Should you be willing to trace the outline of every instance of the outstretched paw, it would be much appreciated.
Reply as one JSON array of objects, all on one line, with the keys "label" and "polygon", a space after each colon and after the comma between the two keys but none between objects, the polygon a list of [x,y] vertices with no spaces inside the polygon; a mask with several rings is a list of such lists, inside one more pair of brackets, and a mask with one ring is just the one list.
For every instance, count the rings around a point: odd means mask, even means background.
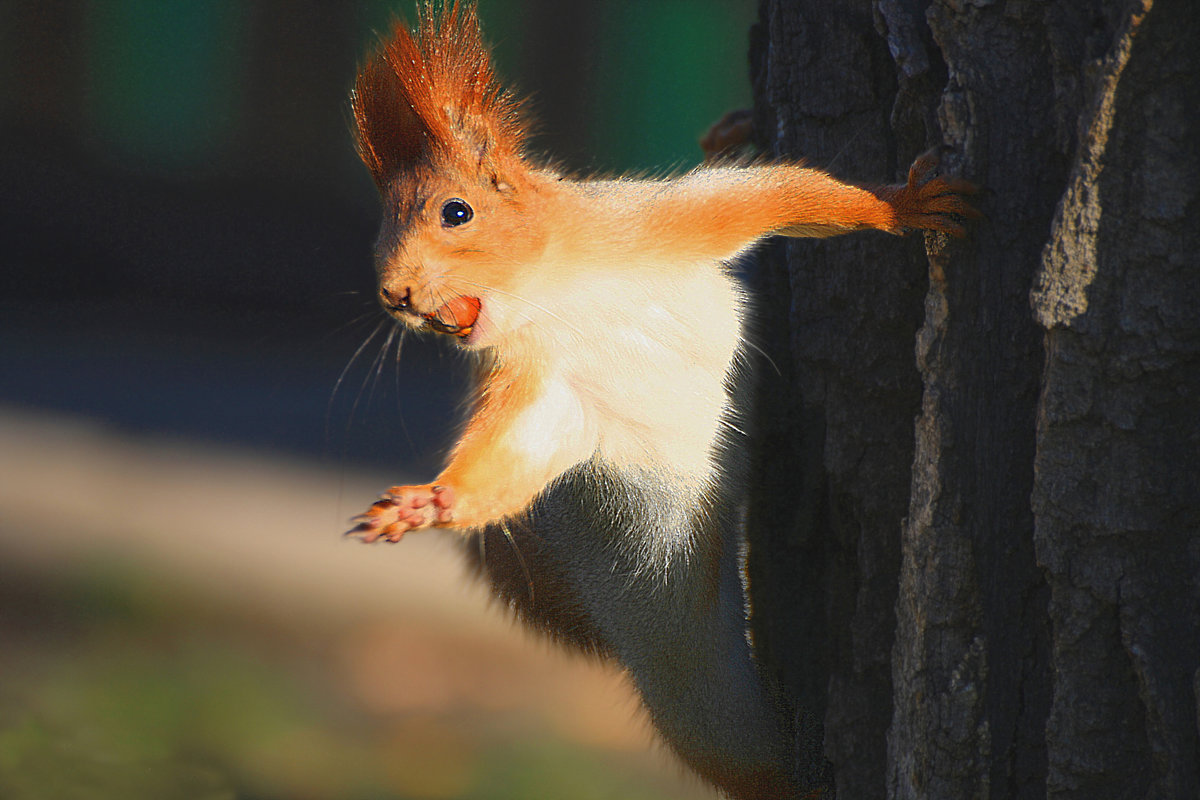
[{"label": "outstretched paw", "polygon": [[957,237],[966,236],[963,220],[981,218],[982,214],[971,205],[964,196],[976,193],[979,189],[969,181],[950,177],[929,177],[936,171],[940,161],[939,150],[935,148],[918,157],[910,168],[906,185],[888,187],[886,198],[895,212],[897,229],[914,229],[938,231]]},{"label": "outstretched paw", "polygon": [[391,542],[398,542],[407,531],[453,522],[454,491],[449,486],[428,484],[424,485],[392,487],[365,512],[352,520],[356,526],[346,534],[360,537],[362,541],[370,543],[382,538]]}]

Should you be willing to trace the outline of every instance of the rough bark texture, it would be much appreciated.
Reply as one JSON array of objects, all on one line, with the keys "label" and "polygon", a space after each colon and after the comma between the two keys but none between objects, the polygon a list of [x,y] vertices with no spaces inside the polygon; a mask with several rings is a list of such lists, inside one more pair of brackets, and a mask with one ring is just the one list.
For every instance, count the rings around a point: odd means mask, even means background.
[{"label": "rough bark texture", "polygon": [[798,708],[801,760],[815,786],[826,780],[841,798],[1200,798],[1200,60],[1200,15],[1190,0],[947,0],[764,0],[752,47],[759,143],[774,156],[801,157],[851,181],[898,181],[914,156],[933,144],[949,145],[945,168],[987,187],[978,204],[988,216],[964,243],[861,235],[844,240],[779,244],[760,261],[765,345],[779,369],[764,372],[760,420],[771,444],[759,459],[762,500],[753,520],[757,634]]}]

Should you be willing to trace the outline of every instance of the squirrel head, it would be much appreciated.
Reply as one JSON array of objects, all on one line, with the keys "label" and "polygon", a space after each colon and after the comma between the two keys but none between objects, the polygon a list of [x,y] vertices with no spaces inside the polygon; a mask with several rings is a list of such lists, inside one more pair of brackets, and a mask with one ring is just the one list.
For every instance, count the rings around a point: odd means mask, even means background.
[{"label": "squirrel head", "polygon": [[514,269],[536,260],[546,239],[537,226],[538,181],[523,155],[526,126],[520,103],[497,82],[481,33],[475,4],[451,1],[436,10],[430,1],[420,9],[415,31],[398,22],[390,39],[360,68],[351,97],[358,151],[378,187],[384,206],[384,220],[377,247],[380,298],[388,312],[410,324],[456,335],[468,345],[479,317],[489,317],[487,306],[509,290]]}]

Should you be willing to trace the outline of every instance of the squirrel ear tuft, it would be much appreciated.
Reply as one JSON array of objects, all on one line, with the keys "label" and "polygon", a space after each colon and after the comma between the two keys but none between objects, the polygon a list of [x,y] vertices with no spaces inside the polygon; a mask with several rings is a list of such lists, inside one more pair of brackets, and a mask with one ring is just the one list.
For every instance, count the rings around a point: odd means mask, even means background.
[{"label": "squirrel ear tuft", "polygon": [[474,2],[446,1],[437,12],[429,1],[421,8],[415,33],[402,23],[395,24],[392,38],[362,67],[356,79],[352,102],[360,155],[379,186],[394,175],[424,160],[447,159],[481,167],[487,162],[492,166],[521,158],[525,130],[519,103],[496,82],[487,48],[483,43]]},{"label": "squirrel ear tuft", "polygon": [[351,98],[358,154],[380,187],[391,176],[421,160],[425,150],[426,133],[420,120],[410,106],[399,78],[380,51],[362,66],[357,76]]}]

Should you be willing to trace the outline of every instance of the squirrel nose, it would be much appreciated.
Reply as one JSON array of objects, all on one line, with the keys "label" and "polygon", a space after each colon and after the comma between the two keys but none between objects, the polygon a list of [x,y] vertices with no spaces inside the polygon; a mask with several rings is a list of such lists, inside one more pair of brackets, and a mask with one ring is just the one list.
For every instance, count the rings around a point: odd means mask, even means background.
[{"label": "squirrel nose", "polygon": [[411,313],[415,313],[412,309],[411,287],[405,287],[399,291],[393,291],[385,287],[380,286],[379,293],[381,302],[388,311]]}]

